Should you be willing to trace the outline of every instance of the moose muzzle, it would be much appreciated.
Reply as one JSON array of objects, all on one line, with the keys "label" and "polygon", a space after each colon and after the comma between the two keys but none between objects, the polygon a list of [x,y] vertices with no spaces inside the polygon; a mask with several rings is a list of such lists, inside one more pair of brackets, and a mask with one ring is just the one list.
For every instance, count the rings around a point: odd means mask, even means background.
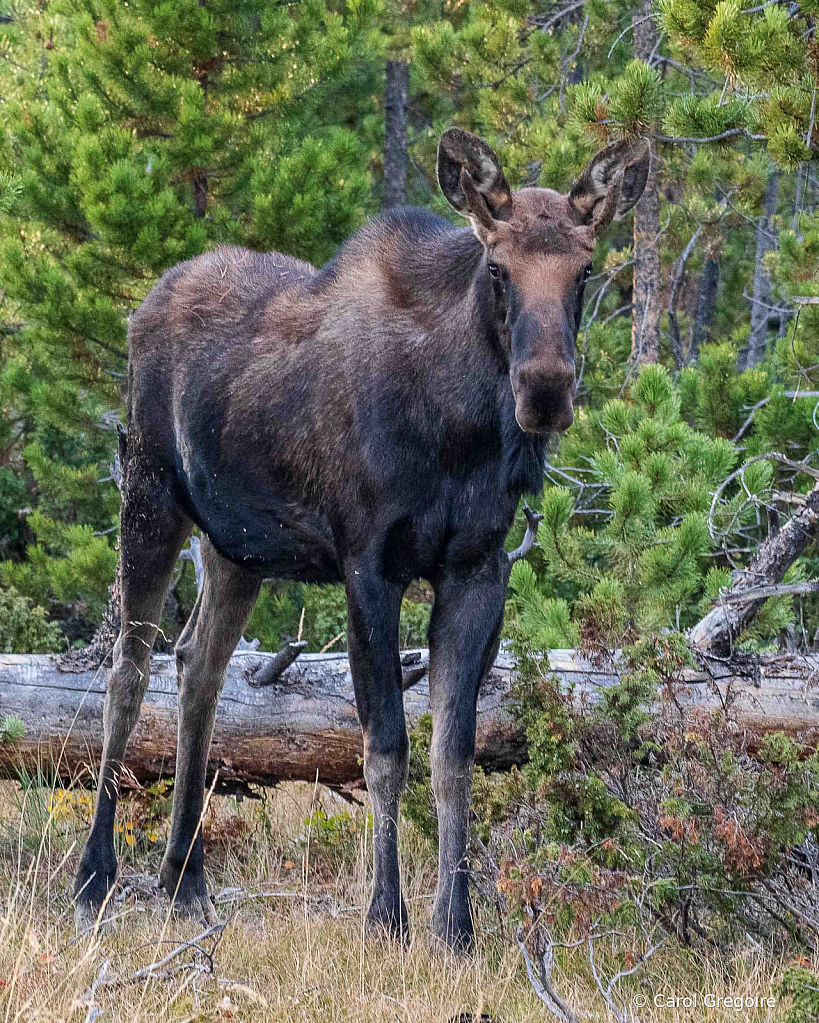
[{"label": "moose muzzle", "polygon": [[557,366],[546,367],[533,361],[514,368],[511,373],[512,388],[516,403],[515,416],[520,428],[528,433],[562,432],[568,429],[573,421],[574,364],[564,361]]}]

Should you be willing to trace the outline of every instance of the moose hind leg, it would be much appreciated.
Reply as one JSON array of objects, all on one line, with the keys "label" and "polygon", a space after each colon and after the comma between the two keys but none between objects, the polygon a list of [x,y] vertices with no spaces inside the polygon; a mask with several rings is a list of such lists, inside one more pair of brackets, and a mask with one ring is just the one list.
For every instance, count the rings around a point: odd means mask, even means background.
[{"label": "moose hind leg", "polygon": [[401,669],[398,648],[398,626],[402,588],[384,580],[363,561],[345,566],[348,607],[348,646],[358,711],[364,737],[364,775],[373,806],[374,834],[374,890],[367,918],[370,925],[384,928],[390,935],[406,937],[408,929],[407,911],[401,893],[398,854],[398,817],[400,796],[408,780],[409,746],[404,713]]},{"label": "moose hind leg", "polygon": [[230,658],[241,635],[259,592],[262,577],[221,557],[207,540],[203,539],[204,584],[191,617],[176,646],[179,715],[176,775],[170,836],[160,872],[160,881],[171,899],[177,914],[215,923],[216,915],[205,882],[203,848],[201,829],[207,759],[212,737],[217,704]]},{"label": "moose hind leg", "polygon": [[75,922],[79,931],[94,925],[107,901],[115,880],[117,865],[114,847],[113,830],[119,783],[127,742],[138,718],[143,697],[149,681],[150,656],[175,563],[191,527],[190,522],[178,513],[162,495],[152,494],[149,501],[129,490],[126,471],[126,483],[123,497],[121,543],[121,631],[114,647],[113,666],[108,679],[104,710],[104,743],[93,826],[81,859],[75,884]]},{"label": "moose hind leg", "polygon": [[437,805],[439,838],[439,875],[433,910],[433,931],[458,952],[471,950],[474,932],[469,900],[467,850],[478,689],[495,656],[503,615],[506,586],[506,555],[503,550],[489,555],[478,571],[467,576],[449,574],[438,580],[429,633],[430,659],[430,696],[433,721],[433,736],[430,754],[433,789]]}]

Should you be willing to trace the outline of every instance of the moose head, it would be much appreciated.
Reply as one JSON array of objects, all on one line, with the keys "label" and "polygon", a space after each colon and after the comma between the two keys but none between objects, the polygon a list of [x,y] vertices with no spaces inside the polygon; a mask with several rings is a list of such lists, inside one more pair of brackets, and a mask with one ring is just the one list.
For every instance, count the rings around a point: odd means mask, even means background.
[{"label": "moose head", "polygon": [[535,186],[511,192],[497,154],[481,138],[455,127],[444,132],[438,146],[437,177],[445,197],[457,212],[469,220],[486,253],[478,284],[491,295],[498,335],[508,365],[517,422],[526,433],[566,430],[573,422],[574,350],[581,314],[584,285],[590,274],[596,240],[612,220],[619,220],[636,204],[645,187],[650,165],[650,148],[617,143],[597,152],[567,194]]}]

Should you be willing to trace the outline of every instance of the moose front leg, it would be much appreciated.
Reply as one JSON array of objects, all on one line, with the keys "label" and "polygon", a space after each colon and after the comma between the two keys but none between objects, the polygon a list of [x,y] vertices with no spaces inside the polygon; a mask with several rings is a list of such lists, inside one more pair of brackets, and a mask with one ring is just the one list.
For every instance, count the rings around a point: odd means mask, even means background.
[{"label": "moose front leg", "polygon": [[345,565],[348,612],[348,646],[357,706],[364,737],[364,775],[373,805],[374,835],[374,890],[368,913],[368,923],[383,927],[393,936],[406,936],[408,925],[406,908],[401,894],[397,844],[399,800],[408,778],[409,746],[403,704],[402,677],[398,645],[398,625],[403,588],[380,577],[378,572],[361,561]]},{"label": "moose front leg", "polygon": [[433,720],[433,736],[430,755],[433,787],[437,807],[439,839],[439,875],[433,910],[433,931],[457,951],[470,951],[474,937],[468,890],[467,850],[478,689],[496,654],[503,615],[507,580],[506,555],[502,549],[490,555],[474,573],[445,572],[435,583],[435,601],[429,629],[430,665],[430,695]]}]

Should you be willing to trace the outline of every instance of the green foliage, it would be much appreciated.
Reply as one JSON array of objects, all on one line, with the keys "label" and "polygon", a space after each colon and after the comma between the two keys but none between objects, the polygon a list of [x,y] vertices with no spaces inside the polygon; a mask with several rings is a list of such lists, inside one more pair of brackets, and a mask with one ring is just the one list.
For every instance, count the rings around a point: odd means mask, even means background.
[{"label": "green foliage", "polygon": [[27,488],[22,477],[6,467],[0,467],[0,556],[9,554],[18,550],[24,535],[24,517],[21,513],[27,496]]},{"label": "green foliage", "polygon": [[[575,519],[581,487],[546,487],[537,508],[545,517],[540,529],[541,553],[528,565],[515,565],[511,577],[510,632],[538,650],[583,643],[592,647],[613,647],[646,630],[685,628],[696,620],[713,545],[707,522],[713,491],[736,464],[736,452],[730,443],[712,433],[698,432],[682,420],[681,393],[662,366],[644,366],[622,398],[610,399],[599,410],[589,409],[563,441],[555,465],[566,466],[567,480],[582,472],[582,492],[593,491],[594,512]],[[552,590],[555,575],[571,586],[571,596],[557,597]],[[697,393],[698,382],[689,382],[687,391]]]},{"label": "green foliage", "polygon": [[266,162],[253,174],[250,183],[254,206],[254,225],[249,244],[258,249],[279,249],[322,264],[332,256],[339,245],[364,221],[369,199],[370,182],[364,169],[365,159],[364,148],[351,131],[341,128],[328,130],[324,138],[306,138],[297,151]]},{"label": "green foliage", "polygon": [[784,972],[776,993],[778,997],[790,998],[790,1003],[782,1017],[782,1023],[813,1023],[819,1015],[819,978],[814,971],[804,966],[789,966]]},{"label": "green foliage", "polygon": [[680,385],[682,404],[692,424],[705,434],[729,439],[737,434],[747,418],[749,409],[768,396],[770,389],[770,374],[763,368],[750,369],[740,374],[736,372],[737,348],[728,341],[702,346],[698,366],[687,368],[680,373]]},{"label": "green foliage", "polygon": [[[335,651],[346,650],[347,607],[344,587],[340,585],[314,586],[310,585],[266,583],[249,619],[245,633],[250,638],[259,638],[261,649],[276,650],[287,640],[295,639],[299,632],[308,645],[308,651],[316,652],[329,645]],[[430,603],[405,598],[402,603],[399,627],[399,643],[402,648],[424,646],[432,607]]]},{"label": "green foliage", "polygon": [[15,588],[9,586],[0,590],[0,650],[4,653],[46,653],[58,651],[62,644],[62,635],[58,623],[48,621],[45,609],[40,606],[34,606],[31,600],[19,593]]},{"label": "green foliage", "polygon": [[[673,42],[695,57],[704,68],[719,80],[725,79],[739,95],[722,104],[718,90],[705,98],[679,97],[666,116],[666,130],[675,135],[709,138],[730,131],[735,135],[749,127],[762,136],[773,159],[792,168],[812,155],[804,144],[811,117],[812,61],[810,33],[804,32],[804,19],[810,16],[803,9],[793,18],[784,5],[770,4],[746,7],[735,1],[701,4],[685,0],[661,0],[659,7],[662,20]],[[756,94],[753,99],[743,99],[742,92]]]},{"label": "green foliage", "polygon": [[68,525],[46,517],[39,512],[34,512],[29,519],[29,524],[38,542],[26,548],[27,561],[7,561],[0,563],[0,578],[5,586],[14,587],[27,597],[44,605],[53,600],[63,603],[79,602],[86,606],[90,618],[100,617],[107,603],[109,586],[113,580],[116,567],[117,554],[106,537],[98,536],[90,525]]},{"label": "green foliage", "polygon": [[[334,854],[338,858],[345,861],[351,860],[355,852],[358,835],[361,823],[353,814],[346,812],[328,815],[323,807],[319,807],[303,821],[311,844],[315,843],[319,847]],[[364,826],[372,828],[371,815],[367,815]]]}]

